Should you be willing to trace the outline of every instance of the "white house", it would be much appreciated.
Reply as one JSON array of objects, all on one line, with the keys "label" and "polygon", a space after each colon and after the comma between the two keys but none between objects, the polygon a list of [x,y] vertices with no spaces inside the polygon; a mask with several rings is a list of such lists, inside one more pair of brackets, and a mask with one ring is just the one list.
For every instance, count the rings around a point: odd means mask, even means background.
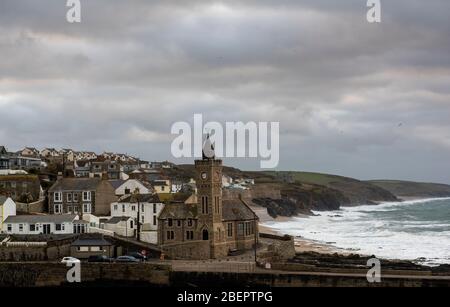
[{"label": "white house", "polygon": [[9,216],[4,222],[2,227],[3,233],[9,234],[22,235],[54,234],[65,234],[84,233],[88,232],[89,224],[85,221],[79,220],[78,215],[20,215],[18,216]]},{"label": "white house", "polygon": [[11,198],[3,196],[0,196],[0,230],[2,229],[3,223],[9,216],[15,216],[16,214],[16,205],[14,201]]},{"label": "white house", "polygon": [[151,194],[155,193],[153,188],[149,183],[145,182],[135,179],[129,179],[126,181],[117,188],[116,189],[115,194],[118,196],[123,196],[128,194],[132,194],[136,189],[139,189],[139,193],[142,194]]},{"label": "white house", "polygon": [[134,218],[125,216],[117,217],[117,216],[111,218],[103,224],[103,229],[114,232],[116,234],[120,236],[127,237],[135,237],[136,233],[136,222]]},{"label": "white house", "polygon": [[117,202],[111,204],[111,217],[129,217],[134,218],[133,229],[136,229],[136,221],[139,212],[139,221],[141,224],[141,240],[147,242],[156,244],[157,242],[158,216],[164,207],[164,203],[160,199],[157,194],[141,194],[137,196],[129,195],[124,196]]},{"label": "white house", "polygon": [[156,193],[171,193],[171,184],[170,180],[155,180],[151,182],[154,188]]}]

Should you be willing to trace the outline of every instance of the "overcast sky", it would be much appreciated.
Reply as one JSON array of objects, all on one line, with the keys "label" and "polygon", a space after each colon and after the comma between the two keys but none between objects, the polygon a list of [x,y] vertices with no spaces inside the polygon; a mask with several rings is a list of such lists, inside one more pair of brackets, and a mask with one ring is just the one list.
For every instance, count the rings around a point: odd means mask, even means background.
[{"label": "overcast sky", "polygon": [[[363,179],[386,178],[450,183],[450,0],[398,0],[382,1],[382,24],[369,24],[366,20],[366,0],[322,0],[168,1],[82,0],[82,23],[70,25],[66,20],[66,0],[0,0],[0,143],[14,151],[24,146],[47,147],[70,147],[78,150],[113,151],[127,153],[149,160],[170,160],[181,163],[170,154],[170,126],[177,121],[193,121],[193,113],[202,113],[207,121],[280,121],[280,170],[304,170],[339,174]],[[259,160],[232,159],[227,164],[245,169],[258,169]]]}]

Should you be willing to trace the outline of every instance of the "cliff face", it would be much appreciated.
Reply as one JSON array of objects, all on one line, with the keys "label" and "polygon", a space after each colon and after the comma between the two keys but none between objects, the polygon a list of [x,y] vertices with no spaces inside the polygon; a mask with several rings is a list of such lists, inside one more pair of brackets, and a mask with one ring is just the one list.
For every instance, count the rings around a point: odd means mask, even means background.
[{"label": "cliff face", "polygon": [[316,211],[327,210],[338,210],[342,204],[348,203],[350,200],[337,190],[319,186],[293,184],[273,183],[264,183],[260,184],[256,183],[250,190],[224,189],[223,198],[226,199],[241,197],[250,204],[260,206],[266,208],[269,215],[273,217],[284,216],[294,216],[300,214],[305,214],[310,215],[312,210]]},{"label": "cliff face", "polygon": [[[312,214],[312,211],[322,211],[337,210],[343,206],[350,206],[374,204],[378,202],[399,200],[392,193],[381,187],[373,184],[346,177],[324,174],[301,172],[252,172],[242,171],[234,168],[224,167],[224,173],[234,178],[251,178],[255,180],[255,184],[250,190],[224,189],[224,199],[241,197],[252,204],[266,208],[271,217],[284,216],[294,216],[300,214]],[[194,177],[194,168],[190,165],[179,165],[175,171],[178,175],[182,173],[186,178]]]}]

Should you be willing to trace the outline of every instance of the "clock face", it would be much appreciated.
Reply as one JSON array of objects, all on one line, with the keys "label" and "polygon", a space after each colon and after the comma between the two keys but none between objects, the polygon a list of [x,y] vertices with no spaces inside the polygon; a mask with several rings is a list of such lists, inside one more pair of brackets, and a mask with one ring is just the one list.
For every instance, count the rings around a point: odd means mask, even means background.
[{"label": "clock face", "polygon": [[201,178],[204,180],[208,179],[207,178],[207,174],[208,173],[204,172],[201,174]]}]

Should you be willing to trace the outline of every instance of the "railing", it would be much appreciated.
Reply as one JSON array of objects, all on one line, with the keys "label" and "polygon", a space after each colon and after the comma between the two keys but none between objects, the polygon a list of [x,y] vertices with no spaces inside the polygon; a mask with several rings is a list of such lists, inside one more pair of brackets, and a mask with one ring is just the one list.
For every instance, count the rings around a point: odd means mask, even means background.
[{"label": "railing", "polygon": [[47,242],[6,242],[6,247],[45,247],[47,246]]}]

